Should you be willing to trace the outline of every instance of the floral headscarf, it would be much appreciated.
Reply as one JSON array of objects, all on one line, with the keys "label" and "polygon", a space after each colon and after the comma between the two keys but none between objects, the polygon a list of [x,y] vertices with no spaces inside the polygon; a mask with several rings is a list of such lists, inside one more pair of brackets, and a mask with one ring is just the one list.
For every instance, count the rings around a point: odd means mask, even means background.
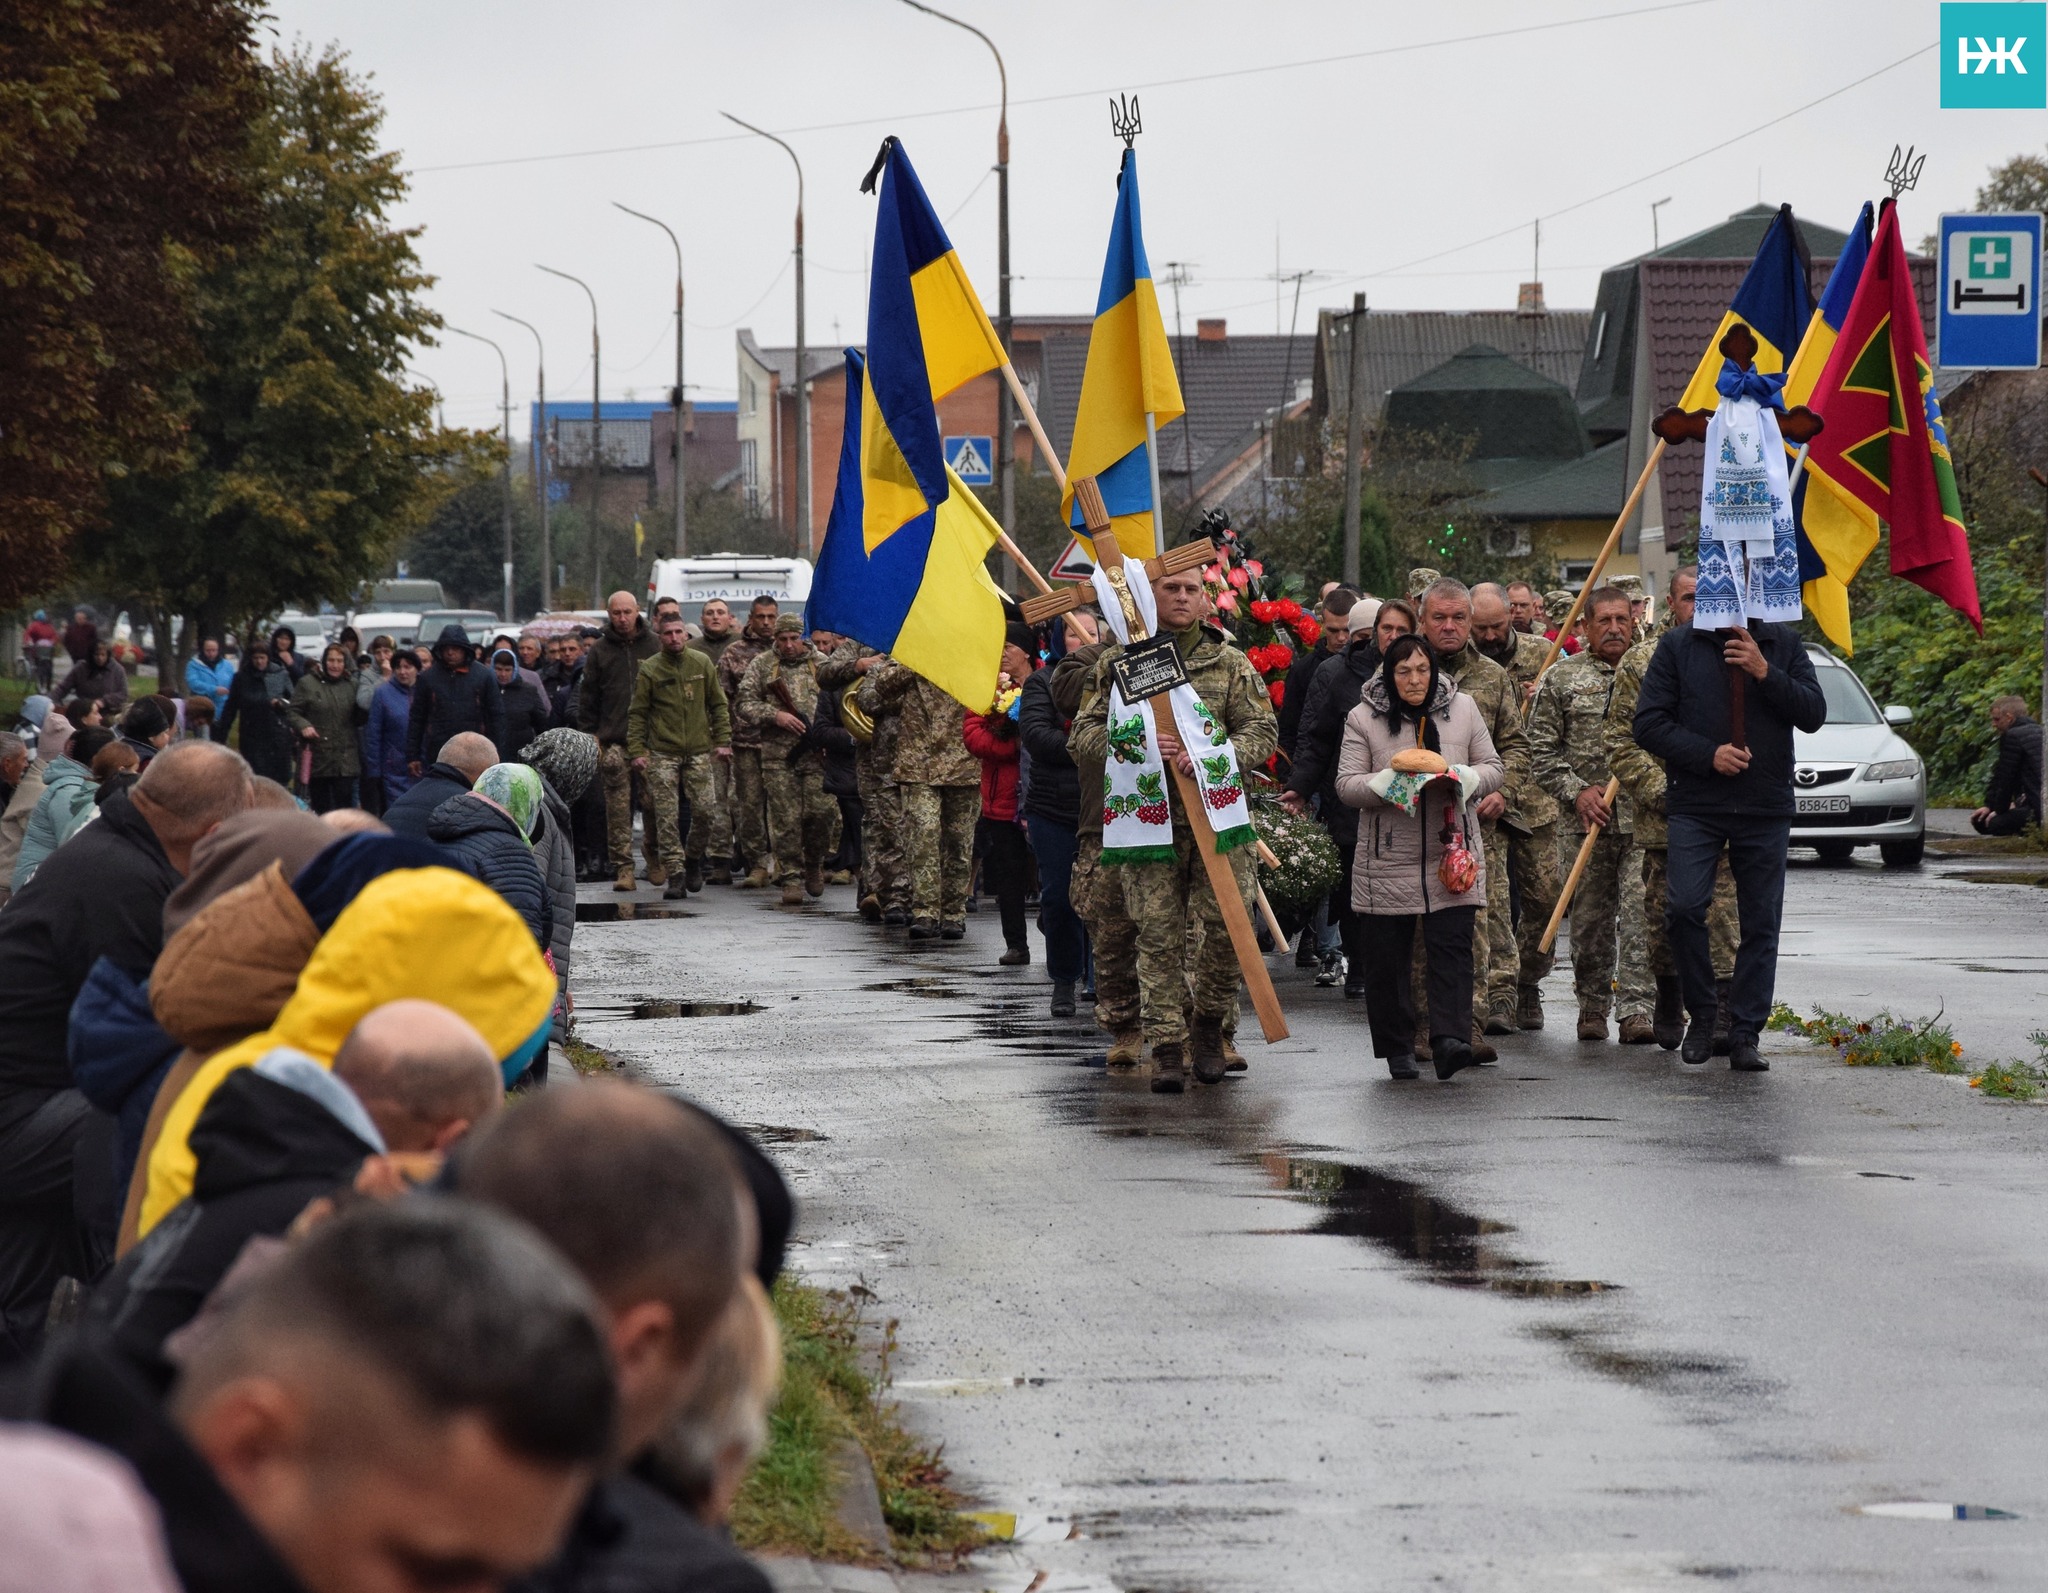
[{"label": "floral headscarf", "polygon": [[573,805],[584,795],[598,771],[598,748],[595,739],[587,733],[563,726],[545,731],[520,750],[519,756],[541,773],[558,798],[566,805]]},{"label": "floral headscarf", "polygon": [[523,764],[498,763],[489,767],[478,778],[473,789],[476,793],[508,813],[530,842],[538,827],[543,808],[543,789],[541,776],[535,769]]}]

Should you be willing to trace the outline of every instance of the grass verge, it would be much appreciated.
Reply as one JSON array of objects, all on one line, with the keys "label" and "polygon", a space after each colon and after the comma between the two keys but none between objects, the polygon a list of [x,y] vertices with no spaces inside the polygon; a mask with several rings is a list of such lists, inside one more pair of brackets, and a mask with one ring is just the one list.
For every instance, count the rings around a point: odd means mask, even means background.
[{"label": "grass verge", "polygon": [[1770,1029],[1801,1036],[1833,1050],[1846,1066],[1917,1067],[1945,1075],[1968,1075],[1970,1086],[1988,1097],[2021,1101],[2037,1099],[2048,1086],[2048,1032],[2038,1031],[2029,1036],[2037,1054],[2030,1060],[1993,1060],[1974,1072],[1964,1063],[1964,1049],[1938,1014],[1920,1024],[1882,1010],[1865,1021],[1817,1008],[1805,1019],[1784,1003],[1775,1004],[1769,1022]]},{"label": "grass verge", "polygon": [[950,1487],[940,1451],[911,1433],[886,1395],[897,1322],[871,1323],[863,1315],[863,1298],[811,1287],[784,1277],[773,1294],[785,1355],[784,1381],[770,1420],[770,1444],[739,1493],[732,1519],[735,1540],[747,1550],[845,1562],[872,1561],[873,1552],[839,1525],[836,1508],[838,1481],[830,1455],[839,1442],[850,1437],[864,1448],[875,1473],[896,1559],[908,1563],[953,1562],[985,1541],[980,1528],[960,1514],[961,1497]]},{"label": "grass verge", "polygon": [[583,1077],[619,1071],[619,1063],[607,1053],[591,1046],[572,1036],[563,1043],[562,1050],[576,1072]]}]

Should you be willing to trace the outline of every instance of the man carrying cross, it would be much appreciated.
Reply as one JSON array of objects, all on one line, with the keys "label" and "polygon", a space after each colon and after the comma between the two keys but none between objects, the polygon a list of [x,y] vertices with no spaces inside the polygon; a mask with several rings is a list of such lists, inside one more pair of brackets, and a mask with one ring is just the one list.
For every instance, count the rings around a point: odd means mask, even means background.
[{"label": "man carrying cross", "polygon": [[[1241,771],[1260,767],[1277,747],[1277,720],[1265,687],[1246,656],[1202,618],[1204,589],[1198,568],[1163,575],[1151,585],[1159,636],[1171,636],[1194,697],[1187,717],[1206,732],[1206,745],[1191,745],[1178,712],[1166,724],[1142,702],[1127,705],[1116,688],[1115,663],[1127,651],[1121,643],[1106,648],[1076,712],[1069,744],[1077,764],[1104,767],[1104,866],[1121,871],[1124,904],[1136,926],[1141,1023],[1155,1066],[1153,1091],[1180,1093],[1190,1064],[1200,1082],[1217,1082],[1225,1074],[1224,1020],[1236,1007],[1240,973],[1224,917],[1211,888],[1176,782],[1165,777],[1167,762],[1196,783],[1247,912],[1253,899],[1256,854],[1243,806]],[[1190,920],[1203,928],[1199,950],[1188,956]]]}]

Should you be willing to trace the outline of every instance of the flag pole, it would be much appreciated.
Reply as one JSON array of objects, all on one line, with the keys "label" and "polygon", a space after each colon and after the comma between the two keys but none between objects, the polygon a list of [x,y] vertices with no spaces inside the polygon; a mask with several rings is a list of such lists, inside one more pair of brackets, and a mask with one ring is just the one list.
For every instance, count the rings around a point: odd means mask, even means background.
[{"label": "flag pole", "polygon": [[1660,438],[1651,450],[1641,473],[1619,514],[1583,585],[1550,646],[1535,677],[1538,682],[1556,660],[1570,631],[1613,554],[1617,551],[1624,527],[1637,507],[1652,474],[1659,464],[1667,446],[1664,439]]},{"label": "flag pole", "polygon": [[1149,475],[1154,529],[1154,554],[1163,555],[1166,550],[1166,535],[1163,516],[1163,497],[1160,478],[1158,445],[1155,413],[1149,410],[1145,413]]},{"label": "flag pole", "polygon": [[1053,448],[1011,362],[1006,360],[1000,365],[999,370],[1034,440],[1037,450],[1045,462],[1062,494],[1066,493],[1068,485],[1066,474],[1056,452]]}]

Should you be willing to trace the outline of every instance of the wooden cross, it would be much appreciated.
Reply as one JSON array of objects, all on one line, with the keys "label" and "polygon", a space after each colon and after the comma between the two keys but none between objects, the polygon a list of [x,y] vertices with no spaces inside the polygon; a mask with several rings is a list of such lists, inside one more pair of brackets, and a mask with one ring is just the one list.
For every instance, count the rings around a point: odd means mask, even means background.
[{"label": "wooden cross", "polygon": [[[1256,1011],[1266,1040],[1271,1043],[1287,1037],[1289,1032],[1228,858],[1218,852],[1205,801],[1195,780],[1170,760],[1166,761]],[[1098,564],[1118,595],[1132,642],[1149,634],[1126,582],[1125,561],[1094,478],[1075,482],[1075,501],[1081,506]],[[1204,565],[1215,556],[1214,544],[1204,540],[1145,561],[1146,573],[1154,579]],[[1047,614],[1065,613],[1080,601],[1079,594],[1055,593],[1023,604],[1028,618],[1033,604],[1060,604]],[[1146,699],[1157,724],[1174,724],[1169,692]]]},{"label": "wooden cross", "polygon": [[[1147,576],[1155,583],[1167,575],[1202,568],[1215,561],[1220,551],[1214,541],[1203,537],[1143,561]],[[1093,601],[1093,590],[1085,583],[1076,583],[1065,590],[1045,590],[1039,595],[1022,600],[1018,608],[1026,624],[1039,625]],[[1082,505],[1087,531],[1096,548],[1097,562],[1105,569],[1122,567],[1124,560],[1104,510],[1098,531],[1082,492],[1084,488],[1098,506],[1102,500],[1092,477],[1075,484],[1075,500]]]}]

